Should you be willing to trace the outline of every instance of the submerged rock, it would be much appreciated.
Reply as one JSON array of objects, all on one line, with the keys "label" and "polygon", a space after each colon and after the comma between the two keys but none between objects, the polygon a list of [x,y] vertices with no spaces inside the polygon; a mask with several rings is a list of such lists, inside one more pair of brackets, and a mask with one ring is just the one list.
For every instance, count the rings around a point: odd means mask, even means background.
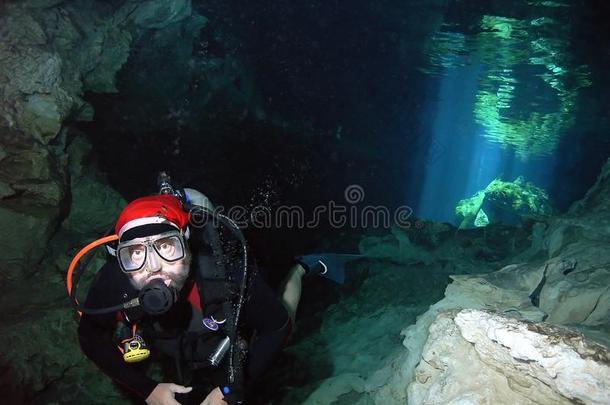
[{"label": "submerged rock", "polygon": [[519,225],[523,217],[537,217],[551,215],[552,211],[547,193],[542,189],[523,179],[523,177],[518,177],[512,182],[507,182],[497,179],[493,181],[483,190],[476,193],[473,197],[459,201],[455,211],[461,228],[484,227],[491,223],[501,223],[511,225]]},{"label": "submerged rock", "polygon": [[485,191],[479,191],[472,197],[465,199],[459,201],[455,209],[455,211],[461,229],[468,228],[485,226],[489,223],[483,224],[480,219],[478,225],[476,222],[477,218],[478,218],[485,195]]},{"label": "submerged rock", "polygon": [[[595,404],[608,403],[610,385],[608,348],[610,344],[610,274],[608,249],[610,208],[610,162],[608,162],[594,187],[564,215],[553,218],[544,218],[530,228],[529,248],[523,246],[520,241],[509,243],[517,234],[506,233],[506,229],[490,226],[480,230],[454,230],[437,227],[435,234],[394,229],[391,235],[365,237],[359,247],[370,259],[369,277],[358,290],[358,297],[369,296],[372,302],[382,302],[378,315],[373,316],[376,333],[392,333],[390,323],[384,324],[378,320],[418,315],[416,323],[405,322],[401,333],[403,340],[400,350],[386,342],[382,345],[390,355],[378,358],[377,365],[356,363],[363,356],[349,350],[380,339],[362,328],[344,326],[351,321],[332,324],[332,306],[324,316],[325,330],[339,330],[339,326],[359,332],[316,335],[327,346],[335,374],[320,383],[305,403],[315,403],[320,398],[357,403],[398,404],[491,403],[586,403]],[[416,303],[422,304],[434,283],[439,286],[443,277],[451,277],[443,299],[431,305],[426,311],[416,307]],[[347,297],[341,301],[341,309],[362,315],[362,299]],[[377,292],[370,291],[377,278],[384,287]],[[482,255],[490,247],[498,248],[498,254]],[[334,381],[349,381],[351,385],[342,384],[338,392]],[[350,335],[350,346],[342,345],[346,335]],[[411,306],[399,304],[398,297],[406,303],[413,299]],[[341,359],[351,353],[351,361]],[[356,371],[358,378],[347,378]],[[486,261],[499,256],[500,261]],[[317,358],[314,351],[309,360]]]},{"label": "submerged rock", "polygon": [[415,370],[415,378],[408,388],[408,403],[412,405],[438,403],[506,403],[529,404],[568,404],[572,403],[601,404],[610,403],[610,350],[572,331],[547,324],[530,322],[487,311],[463,310],[458,312],[441,312],[430,326],[428,338],[422,354],[422,360]]},{"label": "submerged rock", "polygon": [[66,119],[90,119],[92,115],[91,107],[81,99],[85,91],[115,91],[114,77],[129,55],[130,33],[114,24],[107,4],[93,1],[27,1],[2,4],[3,12],[0,18],[0,86],[4,94],[0,104],[0,142],[3,146],[0,164],[0,225],[4,230],[0,239],[0,246],[5,253],[0,260],[0,277],[12,280],[21,278],[35,271],[46,251],[45,246],[66,214],[69,204],[69,187],[65,139],[62,127]]},{"label": "submerged rock", "polygon": [[[407,398],[407,385],[409,404],[463,402],[471,403],[582,403],[601,404],[610,401],[610,376],[608,369],[608,349],[610,345],[610,306],[608,293],[610,282],[610,254],[607,249],[610,184],[610,160],[602,170],[597,182],[582,200],[576,203],[566,214],[532,228],[531,248],[513,257],[513,264],[488,274],[450,276],[453,281],[445,290],[445,297],[401,332],[406,350],[375,375],[389,375],[385,383],[369,393],[377,403],[403,403]],[[545,356],[555,359],[556,364],[546,360]]]},{"label": "submerged rock", "polygon": [[173,23],[181,21],[190,16],[192,12],[192,7],[191,0],[148,0],[144,1],[136,0],[128,0],[117,13],[117,16],[125,16],[139,27],[149,29],[161,29]]}]

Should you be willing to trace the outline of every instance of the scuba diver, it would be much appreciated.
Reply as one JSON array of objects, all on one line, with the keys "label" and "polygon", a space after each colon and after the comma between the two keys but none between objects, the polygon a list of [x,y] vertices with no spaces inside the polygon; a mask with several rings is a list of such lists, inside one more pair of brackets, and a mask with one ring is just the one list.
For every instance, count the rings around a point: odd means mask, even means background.
[{"label": "scuba diver", "polygon": [[[301,278],[307,274],[318,274],[338,282],[343,282],[345,264],[361,257],[357,255],[320,254],[297,257],[283,284],[278,297],[265,282],[248,256],[248,246],[239,228],[231,219],[216,212],[207,197],[193,189],[173,189],[166,174],[160,174],[160,193],[136,199],[125,207],[116,220],[114,234],[101,238],[82,249],[70,263],[67,280],[68,292],[81,316],[78,329],[79,342],[83,352],[101,371],[150,405],[183,404],[239,404],[244,402],[258,380],[274,361],[290,335],[301,294]],[[106,262],[96,274],[83,305],[75,298],[78,282],[87,264],[83,257],[104,245],[109,253]],[[163,377],[149,377],[150,359],[165,359]]]}]

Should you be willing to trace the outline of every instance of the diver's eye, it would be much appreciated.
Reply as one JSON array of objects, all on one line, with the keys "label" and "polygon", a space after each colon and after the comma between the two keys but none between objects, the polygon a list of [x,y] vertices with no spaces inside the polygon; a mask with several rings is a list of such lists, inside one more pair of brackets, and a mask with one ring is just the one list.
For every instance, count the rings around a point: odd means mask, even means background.
[{"label": "diver's eye", "polygon": [[145,253],[145,250],[141,248],[136,248],[130,251],[130,256],[133,262],[141,261],[144,257]]},{"label": "diver's eye", "polygon": [[166,238],[156,241],[155,246],[158,253],[165,258],[169,259],[173,259],[177,249],[177,245],[180,242],[175,238]]},{"label": "diver's eye", "polygon": [[184,253],[180,238],[174,236],[169,237],[157,240],[154,245],[157,252],[161,257],[167,261],[171,262],[179,259],[183,257]]},{"label": "diver's eye", "polygon": [[159,249],[160,253],[165,254],[171,253],[175,248],[172,244],[165,242],[159,246]]}]

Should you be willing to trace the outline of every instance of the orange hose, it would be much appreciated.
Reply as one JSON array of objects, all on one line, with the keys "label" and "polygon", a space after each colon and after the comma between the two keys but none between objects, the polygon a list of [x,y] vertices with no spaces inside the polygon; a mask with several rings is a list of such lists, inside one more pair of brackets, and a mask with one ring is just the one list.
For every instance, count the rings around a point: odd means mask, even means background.
[{"label": "orange hose", "polygon": [[93,249],[99,246],[119,239],[117,235],[111,235],[99,239],[92,242],[80,250],[72,260],[68,268],[67,277],[66,283],[67,285],[68,294],[71,295],[73,286],[72,279],[72,275],[75,268],[77,264],[83,256]]}]

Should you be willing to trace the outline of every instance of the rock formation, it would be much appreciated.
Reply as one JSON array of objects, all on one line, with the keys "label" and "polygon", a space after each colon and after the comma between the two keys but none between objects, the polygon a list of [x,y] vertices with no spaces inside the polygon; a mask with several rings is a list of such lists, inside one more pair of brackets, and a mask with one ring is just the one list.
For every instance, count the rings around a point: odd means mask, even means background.
[{"label": "rock formation", "polygon": [[498,313],[478,310],[460,310],[440,313],[430,327],[427,342],[423,349],[421,360],[415,370],[414,380],[408,387],[408,400],[409,404],[485,403],[508,404],[568,404],[572,403],[605,404],[610,403],[610,352],[608,348],[590,341],[581,335],[567,329],[540,323],[522,320]]},{"label": "rock formation", "polygon": [[0,260],[0,278],[14,281],[32,272],[46,253],[44,247],[69,209],[69,188],[70,178],[66,149],[73,136],[62,126],[66,120],[76,121],[92,119],[93,109],[82,98],[85,91],[110,92],[116,91],[114,76],[129,57],[130,32],[114,20],[109,8],[99,2],[23,1],[3,4],[0,20],[0,85],[3,95],[0,105],[0,142],[2,146],[0,165],[0,225],[4,231],[0,239],[0,246],[5,253]]},{"label": "rock formation", "polygon": [[[452,276],[453,281],[446,289],[444,299],[435,304],[413,324],[402,331],[407,352],[387,366],[400,368],[374,396],[378,403],[401,402],[408,398],[410,404],[433,403],[449,403],[470,398],[471,403],[482,403],[484,398],[497,398],[491,403],[512,403],[501,398],[508,394],[516,404],[525,396],[536,403],[607,403],[610,393],[610,377],[608,370],[610,315],[609,293],[610,273],[607,243],[610,232],[608,221],[610,182],[610,161],[604,167],[597,182],[583,199],[573,205],[569,212],[546,223],[540,223],[531,238],[533,247],[512,258],[515,263],[489,274]],[[437,345],[450,344],[447,339],[458,338],[467,323],[472,328],[464,333],[462,343],[473,350],[463,356],[452,349],[446,352],[446,361],[457,367],[478,375],[474,361],[485,363],[490,371],[481,374],[477,381],[489,391],[478,391],[474,384],[460,392],[464,377],[448,371],[432,383],[418,373],[428,367],[425,363]],[[546,377],[524,371],[524,366],[540,359],[521,358],[510,360],[511,366],[504,368],[492,363],[492,359],[507,360],[505,348],[516,347],[527,342],[541,353],[551,353],[562,358],[561,367],[566,366],[561,377],[545,369]],[[474,340],[478,329],[492,341],[495,332],[500,335],[511,328],[517,331],[508,345],[497,339],[488,345],[484,355]],[[433,391],[441,385],[448,387],[445,392]],[[461,309],[482,310],[492,312],[468,311],[455,313]],[[544,235],[540,241],[541,226],[545,228]],[[552,325],[562,325],[570,329],[556,328]],[[533,366],[544,368],[541,363]],[[584,363],[578,363],[579,355]]]},{"label": "rock formation", "polygon": [[476,193],[473,197],[459,201],[455,210],[460,229],[486,226],[491,223],[501,223],[509,225],[519,225],[524,218],[547,216],[553,212],[549,202],[549,197],[545,191],[531,183],[525,181],[521,176],[510,182],[497,179],[493,181],[483,190]]},{"label": "rock formation", "polygon": [[[312,404],[346,401],[359,404],[536,403],[543,404],[570,403],[607,404],[610,393],[609,355],[610,307],[609,294],[610,274],[608,249],[610,196],[610,165],[608,161],[592,189],[565,214],[530,224],[528,236],[492,226],[477,230],[457,230],[448,225],[425,224],[418,229],[393,229],[392,235],[365,237],[360,244],[361,252],[369,257],[367,279],[320,315],[320,332],[297,342],[289,351],[306,370],[329,370],[322,379],[287,398]],[[443,286],[446,276],[451,279],[440,302],[433,291]],[[402,322],[402,345],[392,342],[397,326]]]}]

